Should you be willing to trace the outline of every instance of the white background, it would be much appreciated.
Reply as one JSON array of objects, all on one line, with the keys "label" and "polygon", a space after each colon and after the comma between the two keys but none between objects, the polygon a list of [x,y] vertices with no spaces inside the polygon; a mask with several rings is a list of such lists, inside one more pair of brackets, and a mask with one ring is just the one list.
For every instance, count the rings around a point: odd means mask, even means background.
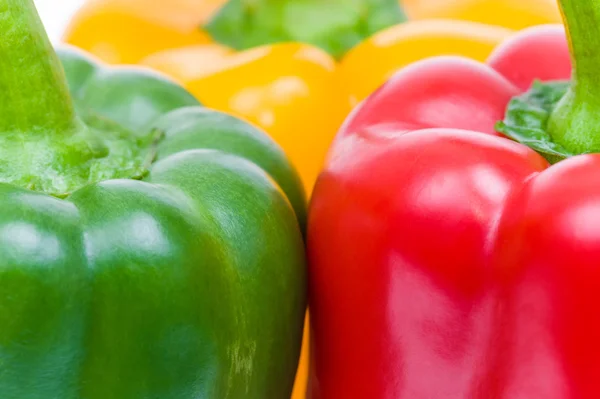
[{"label": "white background", "polygon": [[47,31],[52,41],[55,43],[59,42],[63,31],[69,19],[75,11],[85,0],[34,0],[40,15],[45,25]]}]

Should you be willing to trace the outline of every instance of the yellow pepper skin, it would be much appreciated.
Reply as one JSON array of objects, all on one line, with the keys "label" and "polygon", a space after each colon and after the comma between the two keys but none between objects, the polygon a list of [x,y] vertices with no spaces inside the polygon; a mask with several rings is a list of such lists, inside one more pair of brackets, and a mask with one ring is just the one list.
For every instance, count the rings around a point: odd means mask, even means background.
[{"label": "yellow pepper skin", "polygon": [[450,19],[472,21],[509,28],[514,30],[518,30],[536,25],[562,23],[562,19],[556,0],[432,0],[402,0],[401,2],[408,16],[412,20],[435,19]]},{"label": "yellow pepper skin", "polygon": [[[367,39],[347,53],[341,63],[340,72],[353,105],[358,103],[369,95],[399,69],[423,58],[440,55],[459,55],[482,61],[486,59],[497,45],[511,35],[513,31],[505,28],[473,22],[454,20],[424,20],[420,21],[412,21],[386,29]],[[360,75],[360,79],[352,78]]]},{"label": "yellow pepper skin", "polygon": [[[458,55],[484,61],[495,47],[516,30],[536,25],[561,23],[562,19],[556,0],[402,0],[401,2],[411,22],[389,28],[374,35],[357,46],[347,53],[342,61],[342,73],[354,105],[369,95],[392,75],[396,70],[413,62],[430,56],[443,55]],[[352,78],[360,75],[361,79]]]},{"label": "yellow pepper skin", "polygon": [[135,64],[147,56],[161,50],[177,47],[212,42],[210,36],[197,27],[206,21],[227,1],[225,0],[88,0],[76,13],[68,26],[64,36],[65,41],[88,51],[107,63],[116,64]]},{"label": "yellow pepper skin", "polygon": [[306,190],[310,192],[323,163],[327,149],[340,125],[350,111],[350,102],[342,83],[336,62],[327,53],[313,46],[297,43],[284,43],[263,46],[241,52],[237,52],[218,45],[198,46],[169,50],[155,54],[143,60],[143,64],[172,76],[182,84],[206,106],[233,114],[263,128],[281,145],[299,172],[306,186]]}]

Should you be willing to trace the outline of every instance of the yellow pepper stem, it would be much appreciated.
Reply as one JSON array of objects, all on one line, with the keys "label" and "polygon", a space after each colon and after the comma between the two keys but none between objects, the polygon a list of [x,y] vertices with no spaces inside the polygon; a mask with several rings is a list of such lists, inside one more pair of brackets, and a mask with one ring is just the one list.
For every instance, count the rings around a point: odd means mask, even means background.
[{"label": "yellow pepper stem", "polygon": [[205,27],[215,40],[236,49],[242,50],[262,45],[283,42],[302,42],[311,44],[321,48],[338,58],[363,39],[384,28],[403,22],[406,18],[397,0],[230,0]]}]

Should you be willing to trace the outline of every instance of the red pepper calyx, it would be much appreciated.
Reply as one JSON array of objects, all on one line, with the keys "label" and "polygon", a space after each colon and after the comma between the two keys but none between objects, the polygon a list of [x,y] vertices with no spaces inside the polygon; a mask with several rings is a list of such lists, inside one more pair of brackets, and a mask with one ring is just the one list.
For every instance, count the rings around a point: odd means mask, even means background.
[{"label": "red pepper calyx", "polygon": [[547,129],[549,119],[560,100],[564,97],[570,86],[570,81],[539,82],[535,81],[530,90],[512,99],[507,108],[504,120],[496,124],[495,129],[509,138],[529,147],[543,156],[551,163],[556,163],[576,154],[554,141]]}]

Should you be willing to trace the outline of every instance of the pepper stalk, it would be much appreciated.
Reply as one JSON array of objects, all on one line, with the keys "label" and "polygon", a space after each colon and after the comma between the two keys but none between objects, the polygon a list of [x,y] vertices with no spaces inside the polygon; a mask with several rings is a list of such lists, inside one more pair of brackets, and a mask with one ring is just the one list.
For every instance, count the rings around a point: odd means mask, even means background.
[{"label": "pepper stalk", "polygon": [[57,56],[54,51],[32,0],[0,0],[0,31],[2,39],[0,43],[0,109],[0,131],[5,132],[16,131],[28,131],[28,134],[55,134],[62,136],[83,126],[76,115],[64,72]]},{"label": "pepper stalk", "polygon": [[[63,67],[51,44],[32,0],[0,0],[0,116],[0,183],[6,183],[64,198],[83,186],[102,180],[117,178],[140,178],[146,171],[147,161],[156,143],[152,134],[142,139],[114,123],[94,123],[97,116],[83,104],[76,103],[71,95]],[[81,109],[84,113],[84,119],[78,113]]]},{"label": "pepper stalk", "polygon": [[573,68],[572,80],[568,90],[551,114],[548,123],[547,129],[554,141],[575,154],[595,152],[600,152],[600,1],[592,0],[558,0],[560,5],[569,41]]}]

